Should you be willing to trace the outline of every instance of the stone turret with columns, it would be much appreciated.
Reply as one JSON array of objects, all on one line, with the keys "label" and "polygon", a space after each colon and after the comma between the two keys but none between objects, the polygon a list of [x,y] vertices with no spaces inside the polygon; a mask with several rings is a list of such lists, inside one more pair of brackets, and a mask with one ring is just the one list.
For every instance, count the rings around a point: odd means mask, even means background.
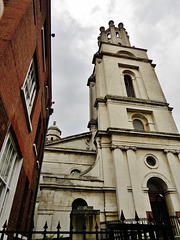
[{"label": "stone turret with columns", "polygon": [[125,28],[124,27],[123,23],[119,23],[117,28],[116,26],[115,28],[114,21],[110,20],[112,21],[109,21],[109,28],[105,30],[104,26],[100,27],[100,36],[98,38],[98,44],[99,46],[101,42],[107,42],[113,44],[117,44],[126,46],[130,46],[129,37],[127,33]]}]

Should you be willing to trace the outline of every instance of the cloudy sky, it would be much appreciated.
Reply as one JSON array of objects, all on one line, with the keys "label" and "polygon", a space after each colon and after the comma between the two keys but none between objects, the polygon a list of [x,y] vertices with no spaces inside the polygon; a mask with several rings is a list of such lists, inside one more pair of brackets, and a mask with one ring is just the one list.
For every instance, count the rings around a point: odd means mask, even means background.
[{"label": "cloudy sky", "polygon": [[180,0],[88,0],[52,0],[52,31],[57,35],[52,40],[52,66],[53,90],[54,112],[50,119],[50,126],[54,120],[56,121],[62,132],[63,137],[88,131],[87,124],[89,120],[89,99],[87,81],[93,70],[92,59],[94,53],[98,50],[97,41],[99,34],[99,29],[102,25],[107,29],[109,20],[113,20],[116,26],[122,21],[130,37],[130,41],[132,46],[148,49],[148,56],[156,65],[156,72],[164,92],[167,100],[174,109],[173,114],[174,118],[179,130],[180,130],[180,56]]}]

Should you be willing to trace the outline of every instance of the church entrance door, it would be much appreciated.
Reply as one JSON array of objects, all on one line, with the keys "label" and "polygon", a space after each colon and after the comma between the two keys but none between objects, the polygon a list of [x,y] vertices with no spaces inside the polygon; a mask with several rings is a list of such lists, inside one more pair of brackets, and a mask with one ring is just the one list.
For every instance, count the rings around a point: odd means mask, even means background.
[{"label": "church entrance door", "polygon": [[149,197],[152,211],[152,214],[154,219],[157,224],[163,224],[161,223],[169,224],[169,217],[166,202],[163,188],[160,183],[154,180],[150,179],[148,182],[149,193]]}]

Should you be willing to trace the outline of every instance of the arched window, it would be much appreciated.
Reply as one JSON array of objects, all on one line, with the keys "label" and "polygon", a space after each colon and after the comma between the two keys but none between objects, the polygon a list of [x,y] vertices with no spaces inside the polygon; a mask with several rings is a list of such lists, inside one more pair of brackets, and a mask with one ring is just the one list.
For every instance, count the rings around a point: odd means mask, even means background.
[{"label": "arched window", "polygon": [[124,80],[126,88],[128,98],[129,97],[135,97],[135,95],[132,81],[131,77],[128,75],[124,75]]},{"label": "arched window", "polygon": [[87,202],[83,199],[79,198],[78,198],[74,200],[72,204],[72,209],[78,209],[78,207],[81,207],[88,206]]},{"label": "arched window", "polygon": [[135,55],[130,52],[122,50],[121,50],[117,52],[118,55],[128,57],[135,57]]},{"label": "arched window", "polygon": [[109,32],[107,35],[108,40],[112,39],[111,38],[111,34]]},{"label": "arched window", "polygon": [[134,129],[137,130],[144,131],[144,126],[141,120],[137,119],[134,119],[133,122]]},{"label": "arched window", "polygon": [[134,130],[143,131],[150,131],[148,118],[147,117],[146,115],[148,114],[144,113],[143,114],[139,112],[140,113],[136,112],[136,113],[132,113],[132,116],[131,114],[130,118],[132,122],[132,128],[133,126]]}]

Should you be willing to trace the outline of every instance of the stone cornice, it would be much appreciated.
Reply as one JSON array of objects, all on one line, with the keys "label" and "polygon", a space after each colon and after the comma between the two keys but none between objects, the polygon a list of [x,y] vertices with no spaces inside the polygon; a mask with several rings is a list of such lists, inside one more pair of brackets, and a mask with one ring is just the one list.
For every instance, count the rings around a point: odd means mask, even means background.
[{"label": "stone cornice", "polygon": [[88,137],[90,138],[92,135],[92,133],[90,132],[84,132],[86,133],[82,133],[74,135],[73,135],[66,137],[61,138],[58,140],[52,141],[48,141],[46,144],[46,146],[57,145],[55,144],[62,143],[68,141],[75,140],[83,138]]},{"label": "stone cornice", "polygon": [[107,52],[103,51],[99,52],[98,52],[95,54],[94,55],[92,63],[95,64],[95,60],[97,59],[101,59],[104,57],[102,56],[107,56],[119,58],[124,59],[129,59],[135,61],[149,63],[154,67],[155,67],[155,64],[152,64],[152,60],[144,58],[135,57],[129,56],[121,55],[114,53]]},{"label": "stone cornice", "polygon": [[139,66],[132,65],[119,63],[118,64],[119,67],[127,68],[134,69],[138,70],[139,68]]},{"label": "stone cornice", "polygon": [[111,192],[115,192],[116,190],[114,186],[114,188],[112,187],[113,188],[103,187],[87,186],[81,186],[75,185],[77,186],[69,185],[65,186],[54,183],[40,183],[40,189],[44,189],[42,188],[49,189],[68,189],[69,191],[71,190],[80,191],[84,190],[82,191],[94,191],[98,192],[96,191]]},{"label": "stone cornice", "polygon": [[[94,107],[97,107],[98,103],[102,102],[103,103],[107,103],[108,100],[110,100],[122,102],[129,102],[145,104],[160,106],[164,106],[169,107],[169,104],[165,102],[156,101],[144,99],[136,98],[126,97],[122,97],[114,95],[107,95],[103,98],[104,97],[96,98],[95,104],[94,102]],[[172,108],[169,108],[169,110],[172,110]]]},{"label": "stone cornice", "polygon": [[129,46],[121,45],[113,43],[101,41],[99,47],[100,50],[102,44],[113,45],[117,47],[117,46],[121,48],[125,48],[132,49],[141,50],[147,52],[147,49],[141,48],[137,48],[134,46],[130,47],[132,46]]},{"label": "stone cornice", "polygon": [[53,152],[51,151],[58,152],[62,152],[66,153],[64,152],[69,153],[80,154],[95,155],[96,153],[96,151],[92,150],[87,150],[79,149],[75,148],[77,149],[69,148],[53,147],[52,146],[50,147],[46,146],[45,149],[45,151],[49,151]]},{"label": "stone cornice", "polygon": [[168,138],[166,137],[170,138],[180,140],[180,134],[170,133],[160,132],[150,131],[152,132],[148,131],[149,132],[145,131],[139,131],[132,129],[133,130],[127,129],[112,128],[108,128],[107,131],[108,135],[114,134],[119,132],[119,130],[122,134],[123,133],[127,135],[131,135],[135,133],[138,137],[143,136],[159,138]]},{"label": "stone cornice", "polygon": [[88,126],[86,127],[91,128],[89,127],[93,125],[97,126],[97,119],[92,119],[88,122]]},{"label": "stone cornice", "polygon": [[161,139],[163,138],[174,139],[178,141],[180,140],[180,134],[172,133],[159,132],[151,131],[139,131],[132,129],[113,128],[112,128],[107,128],[107,130],[100,130],[96,132],[95,138],[98,137],[107,136],[109,137],[113,135],[121,135],[121,136],[125,135],[127,136],[138,137],[157,138]]},{"label": "stone cornice", "polygon": [[95,83],[95,76],[91,75],[88,79],[87,86],[89,86],[91,82],[94,83]]}]

